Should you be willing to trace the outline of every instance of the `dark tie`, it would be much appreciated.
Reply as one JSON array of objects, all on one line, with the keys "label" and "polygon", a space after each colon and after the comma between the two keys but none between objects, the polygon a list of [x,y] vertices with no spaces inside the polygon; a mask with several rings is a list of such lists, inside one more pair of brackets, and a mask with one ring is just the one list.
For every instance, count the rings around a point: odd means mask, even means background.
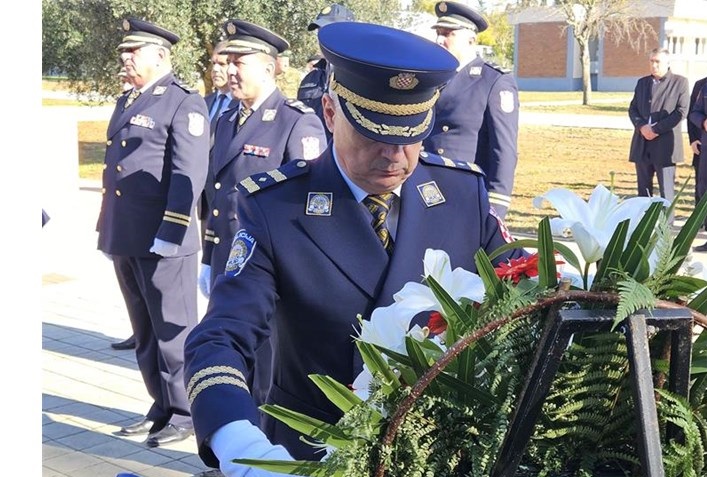
[{"label": "dark tie", "polygon": [[238,113],[238,125],[237,130],[241,128],[248,118],[252,113],[252,109],[248,108],[241,108]]},{"label": "dark tie", "polygon": [[135,89],[133,89],[129,94],[126,101],[124,105],[124,109],[127,109],[140,95],[141,94],[139,90]]},{"label": "dark tie", "polygon": [[213,122],[218,119],[222,108],[227,97],[225,94],[218,94],[218,98],[212,105],[212,109],[210,113],[210,120]]},{"label": "dark tie", "polygon": [[386,225],[386,220],[394,197],[394,193],[385,193],[378,195],[368,195],[363,201],[364,205],[366,206],[373,217],[372,225],[376,234],[383,245],[388,254],[392,253],[393,243],[389,231]]}]

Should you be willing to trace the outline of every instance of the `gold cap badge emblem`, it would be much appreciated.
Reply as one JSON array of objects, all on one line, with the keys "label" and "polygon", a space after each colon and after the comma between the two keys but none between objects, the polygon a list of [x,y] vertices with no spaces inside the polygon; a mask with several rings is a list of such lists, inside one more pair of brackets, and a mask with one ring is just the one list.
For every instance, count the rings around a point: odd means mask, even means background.
[{"label": "gold cap badge emblem", "polygon": [[446,3],[442,2],[439,5],[439,10],[441,13],[445,13],[447,11],[447,7]]},{"label": "gold cap badge emblem", "polygon": [[390,87],[400,90],[409,90],[414,89],[419,82],[414,73],[399,73],[399,74],[389,79],[389,83]]},{"label": "gold cap badge emblem", "polygon": [[125,19],[122,24],[123,30],[128,31],[130,30],[130,24],[129,20]]},{"label": "gold cap badge emblem", "polygon": [[330,6],[326,6],[326,7],[322,9],[320,13],[323,15],[326,15],[330,13],[331,12],[331,8]]},{"label": "gold cap badge emblem", "polygon": [[236,33],[237,29],[235,24],[229,22],[227,25],[227,32],[229,35],[233,35]]}]

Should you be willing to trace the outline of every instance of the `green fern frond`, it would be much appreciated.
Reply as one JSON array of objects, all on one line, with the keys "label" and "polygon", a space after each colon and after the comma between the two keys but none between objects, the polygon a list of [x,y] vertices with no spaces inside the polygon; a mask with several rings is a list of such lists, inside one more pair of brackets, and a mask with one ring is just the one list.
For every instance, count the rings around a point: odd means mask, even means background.
[{"label": "green fern frond", "polygon": [[653,309],[656,304],[656,299],[652,292],[649,288],[630,277],[627,277],[618,283],[618,288],[620,300],[617,309],[616,316],[614,322],[614,327],[620,322],[639,309]]}]

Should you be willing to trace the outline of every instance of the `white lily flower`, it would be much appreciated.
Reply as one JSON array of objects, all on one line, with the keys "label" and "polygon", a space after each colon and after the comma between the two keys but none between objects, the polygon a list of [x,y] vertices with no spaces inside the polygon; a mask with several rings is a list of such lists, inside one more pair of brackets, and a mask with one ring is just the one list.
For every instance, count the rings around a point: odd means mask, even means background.
[{"label": "white lily flower", "polygon": [[630,219],[628,235],[632,234],[644,213],[653,202],[663,202],[666,206],[670,203],[661,197],[633,197],[622,201],[604,186],[599,184],[595,188],[586,202],[575,193],[569,190],[560,188],[551,190],[533,200],[533,206],[541,209],[543,200],[549,201],[561,216],[557,218],[551,218],[550,223],[553,235],[567,236],[569,231],[577,244],[584,259],[588,264],[600,260],[618,224],[626,219]]},{"label": "white lily flower", "polygon": [[352,386],[354,394],[364,401],[368,399],[370,395],[370,387],[373,380],[372,374],[366,365],[364,363],[363,370],[359,374],[354,380]]}]

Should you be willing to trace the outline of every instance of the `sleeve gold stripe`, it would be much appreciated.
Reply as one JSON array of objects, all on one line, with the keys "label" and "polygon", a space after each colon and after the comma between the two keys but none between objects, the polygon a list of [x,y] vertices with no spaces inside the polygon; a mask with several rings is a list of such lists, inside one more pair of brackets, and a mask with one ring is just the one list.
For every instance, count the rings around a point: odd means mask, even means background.
[{"label": "sleeve gold stripe", "polygon": [[227,384],[242,388],[250,394],[250,390],[245,382],[239,379],[228,376],[219,376],[215,377],[209,378],[199,383],[188,396],[191,405],[199,394],[206,389],[212,386],[222,384]]},{"label": "sleeve gold stripe", "polygon": [[165,213],[166,216],[169,216],[180,219],[185,220],[188,222],[191,220],[191,216],[178,213],[166,210]]},{"label": "sleeve gold stripe", "polygon": [[180,219],[175,218],[165,215],[163,218],[164,221],[172,222],[181,225],[185,226],[189,226],[189,221],[185,221]]},{"label": "sleeve gold stripe", "polygon": [[214,230],[206,229],[204,234],[206,235],[204,236],[211,236],[211,237],[215,236],[215,232]]},{"label": "sleeve gold stripe", "polygon": [[229,366],[212,366],[202,369],[193,375],[188,384],[186,390],[188,395],[191,391],[189,390],[195,385],[197,381],[204,377],[212,375],[221,374],[230,374],[235,376],[240,379],[245,381],[244,375],[236,368]]},{"label": "sleeve gold stripe", "polygon": [[495,203],[508,206],[511,202],[511,197],[503,194],[493,192],[489,192],[489,200],[491,203]]},{"label": "sleeve gold stripe", "polygon": [[253,180],[250,176],[239,183],[250,193],[254,192],[259,190],[260,188]]}]

